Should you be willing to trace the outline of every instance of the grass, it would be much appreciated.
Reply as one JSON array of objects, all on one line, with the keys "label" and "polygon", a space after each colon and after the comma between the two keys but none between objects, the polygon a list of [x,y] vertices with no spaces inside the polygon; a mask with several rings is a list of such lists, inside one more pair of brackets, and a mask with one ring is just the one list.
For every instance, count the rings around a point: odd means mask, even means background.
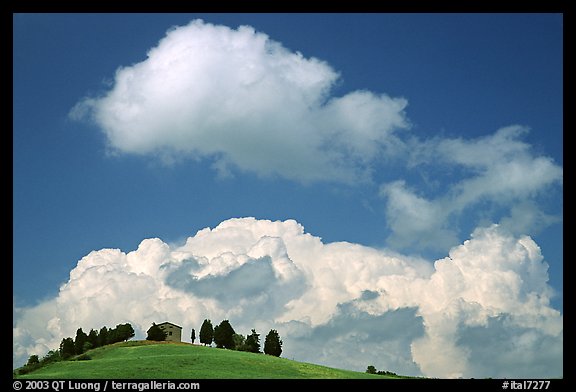
[{"label": "grass", "polygon": [[86,353],[91,360],[75,360],[56,362],[17,378],[48,379],[211,379],[373,379],[382,379],[387,377],[305,363],[267,355],[227,350],[181,343],[138,341],[131,341],[97,348]]}]

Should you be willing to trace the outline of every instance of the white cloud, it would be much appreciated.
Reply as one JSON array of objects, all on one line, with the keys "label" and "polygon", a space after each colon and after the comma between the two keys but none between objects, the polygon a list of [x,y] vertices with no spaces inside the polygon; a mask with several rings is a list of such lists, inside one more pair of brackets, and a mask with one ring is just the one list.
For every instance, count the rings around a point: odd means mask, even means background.
[{"label": "white cloud", "polygon": [[70,116],[77,119],[89,118],[101,128],[113,150],[126,153],[157,155],[167,161],[188,157],[214,160],[214,166],[223,175],[229,175],[232,169],[253,172],[263,176],[276,175],[305,182],[329,180],[351,182],[369,178],[369,163],[382,151],[392,153],[391,145],[397,144],[395,130],[408,127],[403,111],[407,104],[405,100],[358,90],[342,97],[331,97],[330,92],[340,75],[326,63],[286,49],[279,43],[245,25],[235,30],[195,20],[185,26],[172,28],[148,54],[146,61],[117,69],[112,88],[101,97],[84,99],[72,109]]},{"label": "white cloud", "polygon": [[[434,177],[440,184],[434,197],[427,198],[421,187],[419,195],[402,180],[383,184],[380,189],[380,194],[386,201],[387,223],[392,232],[388,241],[391,245],[403,247],[409,246],[442,250],[457,243],[458,229],[452,222],[481,203],[508,210],[517,218],[519,205],[526,211],[530,205],[530,216],[540,217],[539,223],[552,222],[559,220],[539,210],[534,200],[552,187],[563,183],[563,169],[548,157],[535,155],[531,150],[531,146],[519,139],[529,131],[522,126],[510,126],[499,129],[494,134],[471,140],[439,138],[422,141],[411,141],[410,155],[408,159],[409,166],[425,170],[445,172]],[[507,227],[519,233],[522,228],[527,229],[528,219],[519,219],[516,229],[514,220],[503,216]],[[487,215],[481,218],[496,221],[500,218]],[[482,208],[484,214],[490,214],[490,208]]]},{"label": "white cloud", "polygon": [[56,298],[30,308],[16,309],[14,328],[14,362],[19,365],[31,354],[42,354],[57,347],[63,337],[74,336],[76,328],[97,328],[130,321],[141,339],[152,322],[171,321],[183,326],[187,337],[191,328],[198,328],[205,317],[217,322],[228,318],[237,331],[247,334],[252,327],[262,334],[275,327],[285,342],[283,357],[364,371],[367,364],[404,374],[421,374],[437,377],[514,377],[546,378],[562,376],[562,314],[550,307],[551,290],[547,283],[547,267],[538,247],[530,237],[512,235],[496,225],[477,229],[469,240],[451,250],[449,256],[432,264],[424,260],[344,242],[325,244],[294,221],[275,222],[245,218],[225,221],[213,229],[202,229],[180,246],[169,245],[158,239],[145,239],[136,250],[126,253],[116,249],[104,249],[92,252],[80,260]]},{"label": "white cloud", "polygon": [[519,139],[523,136],[527,134],[529,130],[525,127],[516,125],[501,128],[492,135],[481,137],[474,140],[466,140],[461,138],[449,139],[437,138],[422,146],[424,149],[424,155],[428,153],[445,161],[476,169],[483,169],[491,167],[496,163],[508,162],[522,156],[526,156],[530,154],[530,146]]},{"label": "white cloud", "polygon": [[[547,264],[543,262],[540,250],[533,240],[526,236],[517,238],[505,234],[497,225],[487,228],[477,229],[470,240],[451,250],[449,257],[435,262],[435,272],[423,288],[427,292],[426,300],[420,304],[420,313],[426,322],[427,334],[413,343],[413,354],[424,373],[453,372],[448,376],[486,376],[474,370],[474,365],[468,360],[481,345],[481,341],[470,341],[460,338],[464,331],[477,327],[503,326],[494,320],[506,319],[505,334],[514,339],[520,338],[527,330],[537,337],[524,348],[533,356],[543,340],[552,337],[553,345],[542,355],[548,355],[550,351],[556,352],[562,344],[562,317],[558,311],[550,308],[551,289],[547,284]],[[530,377],[530,372],[521,369],[524,357],[509,359],[508,369],[493,369],[495,377],[507,377],[506,372],[515,367],[521,377]],[[500,350],[496,349],[494,357],[507,356],[507,351],[495,354]],[[561,358],[557,358],[555,364],[561,373]],[[501,341],[506,347],[508,342]],[[452,357],[459,362],[451,361]]]},{"label": "white cloud", "polygon": [[442,201],[431,201],[415,194],[415,192],[407,187],[405,181],[400,180],[383,185],[380,189],[380,195],[386,198],[386,222],[393,232],[388,239],[388,243],[397,248],[402,248],[417,242],[419,247],[425,248],[446,249],[452,244],[457,243],[457,237],[453,230],[447,227],[446,221],[450,212],[450,206],[443,205]]},{"label": "white cloud", "polygon": [[532,233],[536,234],[543,228],[549,227],[550,225],[562,222],[562,216],[556,216],[547,214],[541,210],[533,201],[527,200],[514,205],[511,207],[509,216],[504,217],[500,222],[501,226],[512,232],[519,234],[522,233]]}]

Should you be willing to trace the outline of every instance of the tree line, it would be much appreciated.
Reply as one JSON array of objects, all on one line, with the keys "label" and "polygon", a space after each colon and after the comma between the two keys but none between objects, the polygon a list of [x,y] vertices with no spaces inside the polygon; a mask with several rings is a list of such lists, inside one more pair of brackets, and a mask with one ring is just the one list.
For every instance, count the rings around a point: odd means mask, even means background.
[{"label": "tree line", "polygon": [[[255,329],[251,329],[251,333],[246,336],[236,333],[228,320],[224,320],[219,324],[213,327],[211,320],[205,319],[200,329],[199,338],[200,343],[211,346],[213,342],[217,348],[222,348],[257,353],[261,353],[260,333],[259,335]],[[271,329],[265,338],[263,352],[269,355],[280,356],[282,352],[282,341],[276,329]],[[166,340],[166,332],[154,323],[147,331],[147,340],[162,341]],[[192,329],[191,338],[192,343],[195,343],[196,335],[195,329]]]},{"label": "tree line", "polygon": [[58,350],[51,350],[41,359],[36,355],[31,355],[25,365],[21,368],[15,371],[19,374],[25,374],[53,362],[68,360],[75,356],[79,360],[86,360],[91,358],[83,354],[88,350],[119,342],[126,341],[135,336],[134,328],[129,323],[119,324],[114,328],[109,329],[105,326],[98,331],[91,329],[87,335],[81,328],[78,328],[74,339],[70,337],[63,338],[61,342]]},{"label": "tree line", "polygon": [[75,355],[79,355],[91,349],[128,340],[135,336],[135,332],[131,324],[127,323],[125,324],[118,324],[115,328],[109,329],[105,326],[98,331],[91,329],[88,335],[80,328],[76,331],[76,336],[74,340],[70,337],[63,339],[59,347],[60,356],[65,360]]},{"label": "tree line", "polygon": [[373,374],[388,376],[394,376],[398,377],[398,375],[396,373],[389,371],[384,370],[380,371],[377,370],[373,365],[369,365],[367,368],[366,373]]}]

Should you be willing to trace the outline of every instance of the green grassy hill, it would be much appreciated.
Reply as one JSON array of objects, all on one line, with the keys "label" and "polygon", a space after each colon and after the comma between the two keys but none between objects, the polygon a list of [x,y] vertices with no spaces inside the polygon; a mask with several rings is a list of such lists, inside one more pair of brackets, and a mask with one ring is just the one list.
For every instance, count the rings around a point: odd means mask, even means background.
[{"label": "green grassy hill", "polygon": [[260,354],[227,350],[181,343],[138,341],[133,341],[101,347],[87,352],[91,360],[75,360],[56,362],[17,378],[45,379],[49,378],[62,379],[128,379],[132,378],[145,379],[270,379],[276,378],[289,379],[348,379],[373,378],[381,379],[385,376],[332,368]]}]

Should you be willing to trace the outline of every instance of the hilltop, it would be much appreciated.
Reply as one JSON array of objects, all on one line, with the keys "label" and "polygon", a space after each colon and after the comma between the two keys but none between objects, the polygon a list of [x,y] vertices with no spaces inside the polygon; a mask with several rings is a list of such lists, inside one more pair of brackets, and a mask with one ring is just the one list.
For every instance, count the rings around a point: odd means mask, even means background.
[{"label": "hilltop", "polygon": [[75,360],[56,362],[17,378],[49,379],[107,379],[111,378],[124,379],[259,379],[382,379],[387,377],[311,364],[268,355],[214,348],[183,343],[143,341],[130,341],[101,347],[88,351]]}]

